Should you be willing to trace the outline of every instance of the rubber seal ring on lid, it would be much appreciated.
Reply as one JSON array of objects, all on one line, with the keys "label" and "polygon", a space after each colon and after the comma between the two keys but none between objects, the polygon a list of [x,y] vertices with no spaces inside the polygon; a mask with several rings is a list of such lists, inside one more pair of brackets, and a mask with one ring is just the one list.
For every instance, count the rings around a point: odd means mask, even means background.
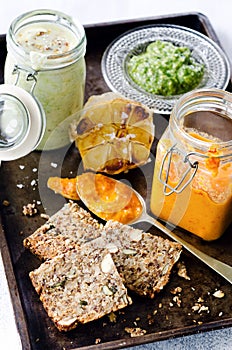
[{"label": "rubber seal ring on lid", "polygon": [[[17,159],[28,154],[36,148],[43,136],[45,128],[45,115],[42,107],[36,98],[28,92],[17,86],[13,85],[4,84],[0,86],[0,99],[1,103],[0,120],[0,161],[7,161]],[[4,135],[1,136],[1,122],[6,122],[7,118],[6,114],[10,112],[7,111],[7,105],[9,105],[9,100],[11,106],[14,110],[15,118],[11,117],[9,128],[13,127],[12,138],[9,142],[4,145]],[[15,110],[13,105],[15,100]],[[19,131],[17,135],[15,134]]]}]

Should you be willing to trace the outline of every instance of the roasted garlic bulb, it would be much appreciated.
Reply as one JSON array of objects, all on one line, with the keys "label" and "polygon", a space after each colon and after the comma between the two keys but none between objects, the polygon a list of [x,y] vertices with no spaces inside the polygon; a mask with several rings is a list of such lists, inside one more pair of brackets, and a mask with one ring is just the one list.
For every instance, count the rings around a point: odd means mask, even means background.
[{"label": "roasted garlic bulb", "polygon": [[70,139],[74,140],[82,158],[84,169],[89,169],[98,172],[104,172],[110,174],[117,174],[139,166],[147,162],[150,154],[150,150],[154,137],[153,112],[142,104],[122,98],[113,93],[107,93],[102,95],[90,97],[85,105],[79,120],[73,123],[70,128]]}]

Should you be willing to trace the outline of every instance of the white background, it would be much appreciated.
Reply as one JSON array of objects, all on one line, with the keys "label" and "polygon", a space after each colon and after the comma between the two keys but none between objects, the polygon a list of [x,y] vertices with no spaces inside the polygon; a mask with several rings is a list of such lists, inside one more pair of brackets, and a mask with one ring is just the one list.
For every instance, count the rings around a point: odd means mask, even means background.
[{"label": "white background", "polygon": [[48,8],[60,10],[79,19],[82,24],[101,22],[107,22],[112,20],[137,18],[141,17],[156,16],[164,14],[191,12],[200,12],[205,14],[210,20],[224,48],[229,56],[232,57],[232,31],[231,27],[232,19],[232,0],[1,0],[0,17],[0,33],[5,33],[13,19],[20,14],[33,9],[44,8]]},{"label": "white background", "polygon": [[[83,24],[88,24],[100,22],[107,22],[115,20],[125,19],[142,18],[176,13],[193,12],[198,12],[202,13],[208,17],[222,45],[230,60],[232,61],[232,0],[96,0],[9,0],[1,0],[0,15],[0,34],[5,34],[12,20],[16,17],[24,12],[35,9],[46,8],[60,10],[76,18]],[[187,350],[191,348],[195,350],[203,349],[206,350],[228,350],[232,349],[232,327],[223,331],[216,331],[208,333],[170,340],[136,348],[137,349],[157,349],[155,350],[168,349]],[[16,350],[20,349],[20,343],[16,329],[8,291],[1,259],[0,260],[0,340],[1,348],[8,350]]]}]

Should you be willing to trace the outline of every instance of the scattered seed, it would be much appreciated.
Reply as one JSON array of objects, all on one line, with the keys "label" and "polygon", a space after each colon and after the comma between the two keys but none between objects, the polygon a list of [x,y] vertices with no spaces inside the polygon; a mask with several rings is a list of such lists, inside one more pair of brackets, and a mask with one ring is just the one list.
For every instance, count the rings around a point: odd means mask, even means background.
[{"label": "scattered seed", "polygon": [[22,184],[17,184],[16,186],[21,189],[25,186]]},{"label": "scattered seed", "polygon": [[45,214],[46,213],[42,213],[41,212],[40,217],[46,220],[50,219],[49,218],[49,215]]},{"label": "scattered seed", "polygon": [[4,205],[2,206],[8,207],[10,204],[11,203],[7,200],[3,200],[2,204]]}]

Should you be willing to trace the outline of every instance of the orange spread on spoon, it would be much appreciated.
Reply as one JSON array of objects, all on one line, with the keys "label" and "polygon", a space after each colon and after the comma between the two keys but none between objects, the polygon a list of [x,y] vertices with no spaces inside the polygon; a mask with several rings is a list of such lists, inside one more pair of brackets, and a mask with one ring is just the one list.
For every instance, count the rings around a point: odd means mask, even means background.
[{"label": "orange spread on spoon", "polygon": [[141,215],[142,211],[142,206],[132,188],[122,182],[101,174],[96,174],[89,172],[87,172],[74,178],[67,178],[51,177],[48,179],[47,186],[55,192],[60,194],[64,197],[73,200],[82,200],[89,210],[99,217],[106,221],[111,220],[117,221],[125,224],[131,222]]},{"label": "orange spread on spoon", "polygon": [[121,182],[103,175],[101,174],[96,174],[88,172],[78,176],[77,179],[77,190],[81,199],[85,204],[94,214],[107,221],[110,220],[118,221],[125,224],[132,221],[142,213],[142,205],[131,187]]}]

